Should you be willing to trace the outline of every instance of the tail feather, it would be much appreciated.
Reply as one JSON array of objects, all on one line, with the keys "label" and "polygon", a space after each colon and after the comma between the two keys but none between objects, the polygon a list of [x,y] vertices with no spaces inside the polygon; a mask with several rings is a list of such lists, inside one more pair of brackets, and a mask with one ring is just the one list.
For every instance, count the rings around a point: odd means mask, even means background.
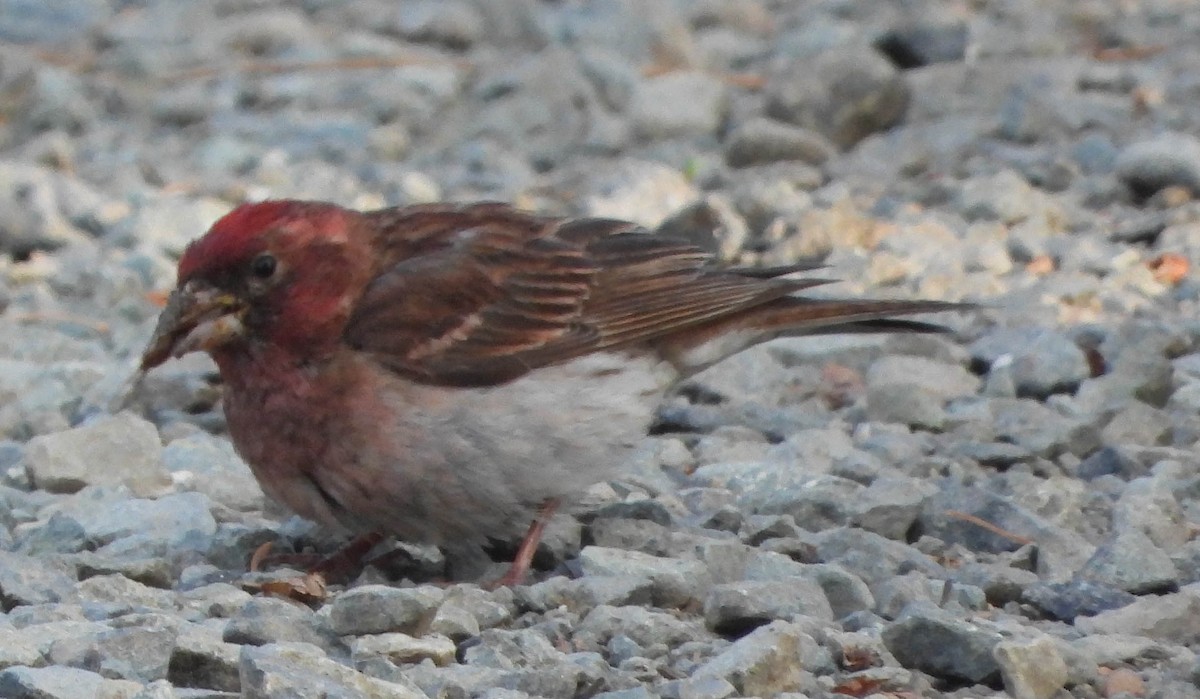
[{"label": "tail feather", "polygon": [[781,337],[851,333],[936,333],[949,331],[944,326],[896,317],[917,314],[972,310],[975,304],[920,300],[884,300],[822,299],[783,297],[744,314],[720,319],[675,335],[661,349],[663,354],[685,378],[753,345]]}]

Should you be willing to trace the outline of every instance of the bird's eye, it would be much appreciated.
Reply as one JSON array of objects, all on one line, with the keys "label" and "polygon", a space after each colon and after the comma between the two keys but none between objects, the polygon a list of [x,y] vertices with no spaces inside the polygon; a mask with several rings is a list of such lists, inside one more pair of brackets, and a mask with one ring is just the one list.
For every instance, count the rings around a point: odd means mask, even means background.
[{"label": "bird's eye", "polygon": [[260,279],[268,279],[273,276],[277,268],[277,260],[271,253],[264,253],[259,255],[252,260],[250,270],[253,275]]}]

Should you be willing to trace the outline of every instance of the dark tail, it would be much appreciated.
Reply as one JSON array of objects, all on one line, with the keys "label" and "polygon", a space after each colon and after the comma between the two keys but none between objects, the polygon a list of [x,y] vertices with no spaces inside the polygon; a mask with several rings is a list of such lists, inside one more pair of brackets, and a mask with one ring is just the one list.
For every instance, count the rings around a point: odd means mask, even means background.
[{"label": "dark tail", "polygon": [[790,296],[776,299],[739,315],[719,319],[676,336],[664,352],[683,376],[691,375],[753,345],[777,338],[846,333],[936,333],[949,331],[944,326],[896,317],[917,314],[972,310],[978,306],[973,304],[922,300],[871,300],[802,298]]}]

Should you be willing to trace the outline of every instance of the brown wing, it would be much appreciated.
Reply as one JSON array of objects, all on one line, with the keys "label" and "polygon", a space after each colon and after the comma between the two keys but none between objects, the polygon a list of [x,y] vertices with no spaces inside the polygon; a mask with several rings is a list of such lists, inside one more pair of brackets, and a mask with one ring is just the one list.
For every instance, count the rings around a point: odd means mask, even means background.
[{"label": "brown wing", "polygon": [[635,344],[778,298],[822,281],[766,279],[715,268],[709,255],[686,243],[651,235],[629,223],[602,219],[560,220],[530,216],[501,205],[488,204],[481,207],[404,209],[386,212],[390,243],[383,245],[397,259],[385,261],[385,270],[367,289],[347,327],[345,337],[350,345],[373,354],[385,365],[417,380],[444,385],[490,385],[510,380],[530,370],[603,349]]}]

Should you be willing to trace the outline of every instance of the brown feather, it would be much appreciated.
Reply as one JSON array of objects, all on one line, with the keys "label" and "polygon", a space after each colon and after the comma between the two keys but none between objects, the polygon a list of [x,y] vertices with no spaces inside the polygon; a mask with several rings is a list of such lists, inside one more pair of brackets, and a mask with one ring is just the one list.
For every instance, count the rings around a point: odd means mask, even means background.
[{"label": "brown feather", "polygon": [[794,292],[829,282],[823,279],[789,279],[782,276],[815,267],[809,264],[762,269],[721,268],[709,254],[682,241],[653,235],[631,223],[604,219],[565,220],[529,215],[498,203],[463,206],[437,205],[386,210],[367,214],[380,226],[381,274],[368,286],[344,332],[349,345],[371,353],[388,368],[424,383],[457,386],[501,384],[538,367],[563,362],[591,352],[661,344],[675,354],[713,334],[735,329],[752,329],[754,337],[807,333],[823,327],[856,325],[860,332],[886,317],[959,307],[939,302],[871,301],[816,301],[793,297]]}]

